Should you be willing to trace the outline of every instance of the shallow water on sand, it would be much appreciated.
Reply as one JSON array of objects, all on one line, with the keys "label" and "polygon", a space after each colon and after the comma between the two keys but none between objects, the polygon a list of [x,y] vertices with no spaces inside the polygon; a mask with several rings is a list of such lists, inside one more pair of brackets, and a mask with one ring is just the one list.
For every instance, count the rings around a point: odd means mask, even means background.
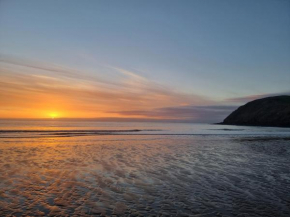
[{"label": "shallow water on sand", "polygon": [[95,135],[62,137],[62,136],[19,138],[0,138],[0,216],[40,215],[51,216],[113,216],[185,216],[290,216],[290,210],[290,136],[284,135],[242,135],[238,134],[216,135]]}]

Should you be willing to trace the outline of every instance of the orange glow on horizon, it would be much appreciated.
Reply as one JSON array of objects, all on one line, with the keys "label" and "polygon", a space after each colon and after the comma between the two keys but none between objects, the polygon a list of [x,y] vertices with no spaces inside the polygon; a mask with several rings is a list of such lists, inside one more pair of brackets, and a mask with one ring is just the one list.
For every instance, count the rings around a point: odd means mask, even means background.
[{"label": "orange glow on horizon", "polygon": [[[108,81],[88,76],[84,73],[78,73],[69,69],[31,62],[19,61],[12,59],[15,63],[8,66],[4,69],[0,69],[0,118],[15,119],[46,119],[79,118],[134,118],[173,119],[181,116],[163,112],[161,108],[165,108],[183,105],[191,105],[195,104],[202,105],[210,104],[211,101],[198,96],[183,93],[163,87],[161,87],[154,82],[129,71],[119,69],[115,69],[112,73],[116,73],[117,80]],[[118,80],[121,75],[122,77],[121,81]]]}]

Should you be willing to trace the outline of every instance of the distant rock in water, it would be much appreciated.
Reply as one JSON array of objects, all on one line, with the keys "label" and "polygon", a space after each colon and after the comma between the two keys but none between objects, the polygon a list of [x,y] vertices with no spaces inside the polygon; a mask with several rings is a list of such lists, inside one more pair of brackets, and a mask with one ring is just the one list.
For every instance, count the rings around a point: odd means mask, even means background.
[{"label": "distant rock in water", "polygon": [[284,127],[290,127],[290,96],[277,96],[273,97],[269,97],[252,101],[240,107],[229,115],[221,124],[232,125],[256,126],[261,126]]}]

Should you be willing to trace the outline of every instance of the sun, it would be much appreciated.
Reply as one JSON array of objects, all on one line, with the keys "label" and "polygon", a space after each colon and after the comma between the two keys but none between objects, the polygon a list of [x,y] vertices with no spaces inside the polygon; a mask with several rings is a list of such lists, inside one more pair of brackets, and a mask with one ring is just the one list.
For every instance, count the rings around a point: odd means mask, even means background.
[{"label": "sun", "polygon": [[57,118],[58,114],[54,112],[52,113],[50,113],[51,120],[52,119],[53,119]]}]

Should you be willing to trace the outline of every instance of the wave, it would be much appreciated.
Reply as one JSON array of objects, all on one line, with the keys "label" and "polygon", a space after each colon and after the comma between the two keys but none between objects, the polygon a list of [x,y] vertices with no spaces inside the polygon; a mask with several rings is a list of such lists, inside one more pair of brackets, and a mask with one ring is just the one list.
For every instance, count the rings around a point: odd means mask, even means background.
[{"label": "wave", "polygon": [[[244,138],[249,139],[253,136],[262,136],[262,139],[268,138],[280,139],[285,137],[288,139],[290,135],[280,134],[282,135],[273,134],[255,133],[251,133],[241,134],[235,131],[243,131],[243,129],[239,130],[217,129],[215,133],[213,129],[206,129],[213,132],[211,133],[205,132],[185,132],[156,129],[138,129],[120,130],[116,129],[110,130],[76,130],[78,129],[72,130],[34,130],[16,129],[14,130],[0,130],[0,138],[8,139],[9,138],[29,138],[64,137],[90,136],[115,135],[121,135],[148,136],[152,135],[157,136],[204,136],[202,137],[209,136],[230,136],[234,137],[237,136],[241,136]],[[218,133],[218,131],[229,131],[226,133]]]},{"label": "wave", "polygon": [[3,133],[43,133],[56,133],[60,132],[65,133],[107,133],[124,132],[132,132],[149,131],[161,131],[159,130],[144,130],[134,129],[132,130],[0,130],[0,134]]},{"label": "wave", "polygon": [[160,131],[162,130],[149,129],[147,130],[133,129],[131,130],[0,130],[0,138],[25,138],[46,137],[67,137],[78,136],[99,135],[118,135],[123,134],[121,135],[131,134],[143,131],[143,132],[156,131]]}]

